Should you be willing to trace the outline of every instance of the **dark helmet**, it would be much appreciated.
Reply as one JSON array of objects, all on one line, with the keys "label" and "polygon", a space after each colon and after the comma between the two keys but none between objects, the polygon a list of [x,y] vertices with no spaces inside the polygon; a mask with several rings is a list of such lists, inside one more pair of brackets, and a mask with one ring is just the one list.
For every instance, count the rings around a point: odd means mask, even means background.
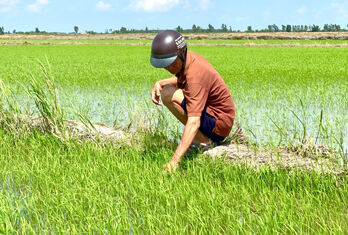
[{"label": "dark helmet", "polygon": [[166,67],[170,65],[175,61],[178,56],[184,61],[186,59],[182,57],[183,52],[186,52],[187,48],[186,40],[181,34],[176,31],[172,30],[166,30],[157,34],[152,43],[152,47],[151,58],[150,60],[152,65],[157,68],[162,68]]}]

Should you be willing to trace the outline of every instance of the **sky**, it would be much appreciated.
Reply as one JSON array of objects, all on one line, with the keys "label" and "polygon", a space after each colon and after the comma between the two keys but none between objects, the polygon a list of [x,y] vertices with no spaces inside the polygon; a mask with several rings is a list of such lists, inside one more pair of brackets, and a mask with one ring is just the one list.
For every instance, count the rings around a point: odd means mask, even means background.
[{"label": "sky", "polygon": [[348,0],[242,0],[115,0],[0,0],[0,26],[4,27],[6,31],[34,31],[36,27],[43,31],[54,32],[73,32],[75,24],[81,31],[92,30],[98,32],[103,32],[110,29],[114,30],[123,27],[143,30],[146,26],[150,29],[174,29],[179,25],[184,28],[192,28],[193,23],[206,29],[209,23],[219,29],[223,23],[235,30],[246,30],[249,25],[254,29],[264,29],[270,24],[309,25],[316,24],[322,27],[325,23],[334,24],[339,24],[346,29],[348,22]]}]

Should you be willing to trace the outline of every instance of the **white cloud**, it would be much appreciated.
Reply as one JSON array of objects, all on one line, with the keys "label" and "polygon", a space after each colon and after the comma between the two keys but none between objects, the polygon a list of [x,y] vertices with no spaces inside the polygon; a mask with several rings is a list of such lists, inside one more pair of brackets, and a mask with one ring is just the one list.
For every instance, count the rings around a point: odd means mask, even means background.
[{"label": "white cloud", "polygon": [[180,0],[136,0],[131,3],[131,7],[137,10],[143,10],[148,12],[163,11],[168,11],[172,9],[174,7],[179,4]]},{"label": "white cloud", "polygon": [[307,11],[307,7],[305,6],[301,6],[301,7],[297,9],[297,13],[300,15],[304,15]]},{"label": "white cloud", "polygon": [[200,7],[202,10],[206,10],[211,6],[212,2],[209,0],[199,0],[198,3]]},{"label": "white cloud", "polygon": [[189,8],[192,6],[198,6],[199,9],[203,10],[207,10],[212,4],[212,0],[132,0],[130,6],[130,8],[137,10],[142,10],[148,12],[162,12],[169,11],[174,8],[174,7],[179,6],[183,8]]},{"label": "white cloud", "polygon": [[12,9],[18,2],[18,0],[0,0],[0,11],[8,11]]},{"label": "white cloud", "polygon": [[37,0],[36,2],[27,6],[27,9],[32,12],[40,12],[43,6],[48,4],[50,2],[47,0]]},{"label": "white cloud", "polygon": [[104,3],[104,2],[100,0],[101,1],[98,1],[97,5],[96,3],[96,8],[99,10],[106,10],[112,7],[112,5],[108,3]]},{"label": "white cloud", "polygon": [[267,10],[263,12],[263,15],[266,17],[270,16],[271,12],[268,10]]},{"label": "white cloud", "polygon": [[332,7],[336,10],[338,14],[342,15],[344,18],[348,18],[348,1],[344,1],[346,2],[339,2],[341,3],[336,2],[331,4]]}]

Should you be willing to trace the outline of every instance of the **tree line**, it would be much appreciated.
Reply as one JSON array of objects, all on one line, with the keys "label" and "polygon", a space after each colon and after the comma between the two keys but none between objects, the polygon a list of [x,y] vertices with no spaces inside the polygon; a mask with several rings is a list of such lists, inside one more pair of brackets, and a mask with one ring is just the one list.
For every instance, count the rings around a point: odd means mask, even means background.
[{"label": "tree line", "polygon": [[[252,26],[247,26],[246,30],[236,30],[226,24],[222,24],[220,28],[216,28],[212,25],[210,23],[206,29],[195,24],[193,24],[191,28],[187,29],[182,28],[180,25],[175,28],[178,32],[185,33],[216,33],[239,32],[333,32],[348,31],[348,30],[344,28],[337,24],[325,24],[321,27],[318,25],[292,25],[288,24],[279,26],[275,24],[269,25],[263,29],[253,29]],[[86,30],[85,33],[92,34],[98,34],[102,33],[109,34],[140,33],[157,33],[161,31],[160,29],[150,29],[146,26],[145,29],[127,29],[126,27],[122,27],[119,29],[107,29],[103,32],[96,32],[92,30]],[[34,31],[27,31],[25,32],[13,30],[12,32],[5,30],[2,25],[0,28],[0,35],[5,34],[57,34],[60,32],[49,32],[38,30],[40,29],[36,27]],[[73,27],[74,32],[70,32],[76,34],[80,32],[78,25]],[[347,26],[348,29],[348,23]]]}]

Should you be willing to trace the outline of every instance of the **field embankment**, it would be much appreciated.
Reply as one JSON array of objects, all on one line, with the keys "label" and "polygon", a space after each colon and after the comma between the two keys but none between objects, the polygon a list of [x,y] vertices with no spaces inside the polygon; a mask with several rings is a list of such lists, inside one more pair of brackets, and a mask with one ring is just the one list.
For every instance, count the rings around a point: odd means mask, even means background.
[{"label": "field embankment", "polygon": [[[235,47],[348,47],[348,32],[341,32],[337,33],[329,32],[311,33],[235,33],[225,34],[221,33],[217,34],[186,34],[189,46],[212,46]],[[114,45],[151,46],[151,44],[154,34],[106,34],[88,35],[78,34],[76,35],[67,34],[63,35],[0,35],[0,45],[85,45]]]},{"label": "field embankment", "polygon": [[[348,32],[283,32],[263,33],[215,33],[193,34],[184,34],[185,38],[189,40],[270,40],[272,39],[287,40],[348,40]],[[9,35],[0,35],[0,40],[152,40],[156,34],[75,34],[65,34],[43,35],[21,35],[11,34]]]}]

